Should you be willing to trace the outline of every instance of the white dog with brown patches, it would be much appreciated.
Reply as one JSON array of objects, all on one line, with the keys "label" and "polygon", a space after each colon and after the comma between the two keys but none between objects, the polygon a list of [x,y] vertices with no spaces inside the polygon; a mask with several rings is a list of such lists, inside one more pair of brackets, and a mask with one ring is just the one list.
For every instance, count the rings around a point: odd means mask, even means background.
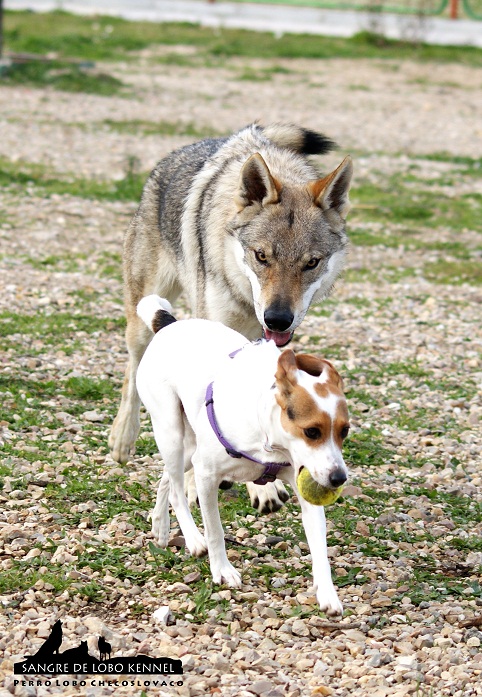
[{"label": "white dog with brown patches", "polygon": [[[143,298],[138,306],[138,314],[156,335],[147,348],[137,373],[137,387],[141,398],[151,417],[155,439],[164,462],[164,470],[152,516],[152,530],[158,545],[166,546],[170,535],[169,501],[173,507],[190,553],[198,557],[208,552],[214,582],[240,588],[241,576],[227,558],[217,499],[220,482],[254,482],[264,484],[277,477],[291,485],[301,503],[302,519],[312,557],[314,583],[320,608],[330,615],[341,614],[342,608],[332,581],[327,552],[324,507],[311,505],[299,495],[296,480],[301,468],[306,467],[315,481],[333,491],[347,480],[347,470],[341,451],[343,439],[348,433],[348,414],[340,377],[329,361],[314,356],[279,350],[273,341],[247,343],[245,337],[220,323],[199,319],[176,322],[168,302],[154,295]],[[184,475],[192,466],[205,530],[204,537],[194,522],[184,491]]]}]

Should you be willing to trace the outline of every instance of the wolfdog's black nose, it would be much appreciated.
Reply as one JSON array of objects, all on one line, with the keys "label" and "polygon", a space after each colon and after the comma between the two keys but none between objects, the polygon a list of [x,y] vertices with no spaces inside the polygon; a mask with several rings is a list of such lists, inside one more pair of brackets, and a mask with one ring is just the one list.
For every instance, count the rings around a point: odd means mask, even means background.
[{"label": "wolfdog's black nose", "polygon": [[283,332],[287,330],[292,324],[294,316],[289,310],[287,311],[268,308],[264,314],[264,320],[267,328],[272,331]]},{"label": "wolfdog's black nose", "polygon": [[345,472],[342,469],[338,468],[334,470],[329,474],[329,481],[331,485],[335,488],[337,488],[344,484],[347,479]]}]

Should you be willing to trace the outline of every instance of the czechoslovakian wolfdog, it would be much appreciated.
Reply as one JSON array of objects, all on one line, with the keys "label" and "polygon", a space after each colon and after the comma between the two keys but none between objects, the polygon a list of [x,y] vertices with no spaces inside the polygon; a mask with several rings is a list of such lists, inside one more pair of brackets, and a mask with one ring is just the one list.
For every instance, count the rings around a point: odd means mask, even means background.
[{"label": "czechoslovakian wolfdog", "polygon": [[[328,295],[343,265],[347,243],[344,221],[349,208],[348,192],[352,174],[351,158],[347,158],[332,172],[322,178],[306,156],[325,153],[337,146],[323,135],[289,124],[274,124],[264,127],[254,124],[229,137],[205,140],[176,150],[159,162],[144,187],[140,205],[125,235],[124,246],[125,303],[127,320],[126,338],[129,356],[122,393],[122,401],[109,438],[109,445],[114,459],[124,463],[133,451],[140,425],[139,416],[140,402],[135,383],[136,369],[153,334],[136,314],[137,303],[146,295],[157,294],[173,302],[183,290],[194,316],[219,321],[253,340],[263,335],[281,347],[287,344],[312,303]],[[264,486],[248,484],[251,501],[261,511],[277,510],[287,498],[283,485],[275,483]]]}]

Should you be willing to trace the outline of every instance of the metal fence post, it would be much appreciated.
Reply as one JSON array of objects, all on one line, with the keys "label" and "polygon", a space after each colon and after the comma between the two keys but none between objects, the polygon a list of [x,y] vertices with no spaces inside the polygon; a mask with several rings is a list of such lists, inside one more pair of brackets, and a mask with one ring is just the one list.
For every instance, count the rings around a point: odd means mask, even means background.
[{"label": "metal fence post", "polygon": [[458,17],[458,0],[450,0],[450,18],[453,19],[457,19]]},{"label": "metal fence post", "polygon": [[0,0],[0,59],[2,58],[3,54],[3,0]]}]

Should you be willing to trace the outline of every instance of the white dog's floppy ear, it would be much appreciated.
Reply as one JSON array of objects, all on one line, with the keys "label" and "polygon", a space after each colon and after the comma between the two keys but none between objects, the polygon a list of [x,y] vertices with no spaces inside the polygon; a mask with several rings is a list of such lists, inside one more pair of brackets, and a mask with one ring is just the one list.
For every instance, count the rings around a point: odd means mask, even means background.
[{"label": "white dog's floppy ear", "polygon": [[314,198],[315,204],[324,210],[334,209],[343,219],[348,213],[350,206],[348,194],[353,173],[353,166],[351,158],[348,155],[339,166],[330,174],[323,178],[313,182],[310,182],[309,187]]},{"label": "white dog's floppy ear", "polygon": [[[291,349],[286,349],[278,358],[277,370],[275,376],[278,389],[281,397],[286,399],[292,392],[298,381],[297,377],[298,367],[295,354]],[[285,408],[282,404],[279,405]]]},{"label": "white dog's floppy ear", "polygon": [[247,160],[242,169],[237,193],[235,199],[239,211],[255,203],[261,204],[263,206],[270,204],[277,203],[279,199],[279,193],[282,185],[273,178],[263,158],[259,153],[255,153]]}]

